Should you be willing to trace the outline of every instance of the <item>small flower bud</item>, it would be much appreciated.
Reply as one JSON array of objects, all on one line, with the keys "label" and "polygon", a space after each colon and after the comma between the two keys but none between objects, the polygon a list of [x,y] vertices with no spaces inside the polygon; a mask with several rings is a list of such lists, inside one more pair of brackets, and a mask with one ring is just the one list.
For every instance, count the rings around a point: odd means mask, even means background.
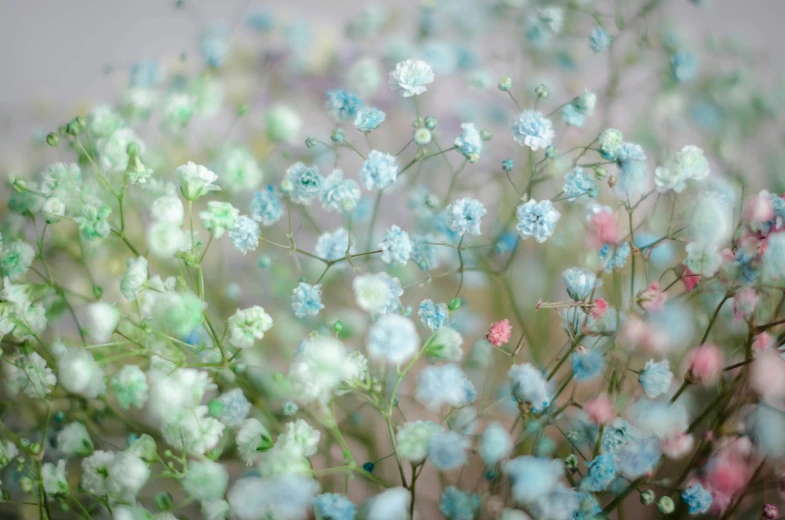
[{"label": "small flower bud", "polygon": [[257,266],[263,269],[266,269],[271,264],[271,260],[269,256],[265,255],[261,255],[257,260]]},{"label": "small flower bud", "polygon": [[74,136],[72,137],[78,136],[81,131],[81,127],[80,126],[76,121],[72,121],[66,125],[66,133],[69,135]]},{"label": "small flower bud", "polygon": [[314,137],[313,136],[310,136],[304,141],[308,149],[315,147],[318,143],[318,140]]},{"label": "small flower bud", "polygon": [[81,130],[82,129],[86,128],[86,119],[82,116],[77,116],[74,120],[79,126]]},{"label": "small flower bud", "polygon": [[103,289],[101,286],[97,285],[93,285],[92,290],[92,292],[95,298],[99,299],[102,297],[103,293]]},{"label": "small flower bud", "polygon": [[433,209],[437,208],[439,204],[439,200],[437,196],[433,194],[428,194],[425,199],[425,204],[428,208]]},{"label": "small flower bud", "polygon": [[242,117],[246,115],[249,111],[250,109],[249,105],[245,104],[239,104],[236,108],[236,112],[238,117]]},{"label": "small flower bud", "polygon": [[459,309],[462,305],[462,301],[461,299],[456,297],[456,298],[451,299],[448,305],[449,310],[454,311]]},{"label": "small flower bud", "polygon": [[414,139],[415,143],[419,146],[424,146],[430,143],[432,139],[432,135],[430,131],[426,128],[418,128],[414,133]]},{"label": "small flower bud", "polygon": [[291,181],[287,179],[283,179],[280,183],[280,187],[281,191],[285,193],[289,193],[294,189],[294,185]]},{"label": "small flower bud", "polygon": [[223,402],[217,399],[213,399],[208,402],[208,412],[211,417],[218,417],[222,415],[225,410],[225,406]]},{"label": "small flower bud", "polygon": [[535,89],[535,94],[540,98],[545,98],[549,97],[550,93],[549,88],[545,85],[543,84],[539,84]]},{"label": "small flower bud", "polygon": [[65,205],[58,197],[51,197],[45,201],[42,207],[42,211],[45,221],[50,224],[56,223],[60,221],[65,212]]},{"label": "small flower bud", "polygon": [[438,124],[438,119],[432,116],[430,116],[425,118],[425,126],[428,130],[432,130],[436,128]]},{"label": "small flower bud", "polygon": [[344,327],[343,323],[339,320],[337,320],[333,325],[333,331],[337,334],[338,334],[342,331]]},{"label": "small flower bud", "polygon": [[654,492],[651,490],[645,490],[640,493],[640,500],[643,505],[649,505],[654,503],[656,497]]},{"label": "small flower bud", "polygon": [[504,159],[502,162],[502,168],[505,172],[509,172],[513,169],[514,165],[514,161],[510,159]]},{"label": "small flower bud", "polygon": [[491,140],[492,138],[492,134],[490,131],[486,130],[481,130],[480,132],[480,136],[483,142],[487,142]]},{"label": "small flower bud", "polygon": [[12,185],[13,189],[19,193],[25,192],[28,188],[28,184],[26,180],[22,178],[13,178]]},{"label": "small flower bud", "polygon": [[674,511],[675,507],[674,501],[668,496],[662,496],[658,502],[658,508],[661,513],[666,515],[671,513]]},{"label": "small flower bud", "polygon": [[155,495],[154,501],[156,506],[158,510],[163,511],[171,509],[173,503],[173,499],[171,495],[167,492],[160,492]]},{"label": "small flower bud", "polygon": [[129,157],[137,157],[139,154],[139,146],[137,142],[133,141],[129,143],[126,150]]},{"label": "small flower bud", "polygon": [[373,462],[364,462],[362,466],[363,471],[367,472],[368,473],[373,473],[374,469],[375,466]]},{"label": "small flower bud", "polygon": [[568,469],[572,470],[576,469],[578,465],[578,461],[576,456],[573,454],[569,454],[565,459],[565,465]]},{"label": "small flower bud", "polygon": [[331,140],[336,143],[340,143],[344,142],[345,138],[343,129],[338,128],[334,130],[331,134]]},{"label": "small flower bud", "polygon": [[773,520],[779,516],[777,507],[772,504],[765,504],[762,508],[761,515],[761,519],[766,520]]},{"label": "small flower bud", "polygon": [[469,163],[474,164],[478,162],[481,156],[477,153],[471,153],[473,154],[469,154],[466,158],[467,159]]},{"label": "small flower bud", "polygon": [[615,187],[617,180],[615,176],[612,175],[608,177],[608,186],[612,188]]},{"label": "small flower bud", "polygon": [[59,138],[56,133],[50,132],[46,137],[46,141],[49,146],[53,147],[57,147],[59,143]]},{"label": "small flower bud", "polygon": [[506,76],[501,78],[498,84],[498,88],[500,91],[507,92],[511,90],[512,86],[512,81],[510,77]]},{"label": "small flower bud", "polygon": [[595,179],[600,180],[604,179],[607,175],[607,170],[601,166],[597,166],[593,168]]},{"label": "small flower bud", "polygon": [[545,151],[545,154],[548,159],[553,159],[557,156],[557,152],[556,148],[552,146],[548,146]]},{"label": "small flower bud", "polygon": [[418,117],[414,119],[412,124],[414,128],[421,128],[425,126],[425,122],[423,118],[422,117]]}]

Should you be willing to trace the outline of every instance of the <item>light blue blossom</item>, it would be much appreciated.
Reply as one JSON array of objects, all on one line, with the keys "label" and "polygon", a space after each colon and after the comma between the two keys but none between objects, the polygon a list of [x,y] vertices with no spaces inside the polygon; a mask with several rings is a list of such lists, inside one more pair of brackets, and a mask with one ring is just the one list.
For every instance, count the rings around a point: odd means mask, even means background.
[{"label": "light blue blossom", "polygon": [[411,257],[413,249],[413,244],[407,232],[403,231],[400,227],[393,225],[389,230],[385,232],[383,239],[379,246],[382,252],[381,257],[382,261],[389,265],[396,264],[405,265]]},{"label": "light blue blossom", "polygon": [[575,167],[565,175],[564,184],[562,189],[568,200],[573,201],[583,197],[596,198],[599,193],[599,189],[593,179],[584,173],[582,167]]},{"label": "light blue blossom", "polygon": [[315,497],[314,502],[314,512],[318,520],[354,520],[356,511],[355,506],[346,496],[334,493],[323,493]]},{"label": "light blue blossom", "polygon": [[323,189],[320,195],[320,199],[326,211],[352,212],[357,206],[357,204],[361,197],[361,193],[358,183],[352,179],[344,179],[342,170],[336,168],[324,181]]},{"label": "light blue blossom", "polygon": [[487,214],[486,208],[479,200],[468,197],[464,197],[453,202],[448,206],[446,211],[450,219],[450,228],[461,236],[467,233],[474,235],[481,235],[480,225],[482,217]]},{"label": "light blue blossom", "polygon": [[467,493],[462,491],[454,486],[448,486],[441,495],[439,503],[441,513],[449,520],[473,520],[479,511],[481,502],[479,495],[472,493]]},{"label": "light blue blossom", "polygon": [[320,257],[331,261],[340,259],[345,257],[349,246],[349,232],[344,228],[339,228],[332,232],[326,232],[318,237],[315,247],[315,254]]},{"label": "light blue blossom", "polygon": [[670,60],[670,68],[673,78],[680,83],[684,83],[692,81],[696,77],[698,70],[698,64],[697,59],[693,53],[683,50],[682,50],[675,53]]},{"label": "light blue blossom", "polygon": [[250,251],[257,250],[260,234],[259,226],[255,220],[247,216],[240,216],[237,220],[234,228],[229,232],[229,236],[235,248],[244,254]]},{"label": "light blue blossom", "polygon": [[447,405],[454,408],[462,407],[474,401],[476,397],[476,390],[459,366],[453,362],[449,364],[425,367],[418,375],[417,385],[414,398],[432,411],[438,411],[442,406]]},{"label": "light blue blossom", "polygon": [[447,325],[449,322],[449,311],[447,305],[443,303],[436,304],[430,299],[426,299],[421,302],[418,310],[418,314],[423,324],[432,330],[436,330]]},{"label": "light blue blossom", "polygon": [[367,133],[379,128],[386,118],[386,113],[376,107],[362,107],[357,113],[354,123],[356,129],[362,132]]},{"label": "light blue blossom", "polygon": [[530,364],[525,364],[513,365],[509,370],[507,375],[511,382],[513,395],[518,401],[532,404],[532,412],[539,413],[549,407],[552,399],[551,392],[549,388],[548,382],[540,371]]},{"label": "light blue blossom", "polygon": [[420,347],[420,339],[414,324],[409,318],[398,314],[387,314],[378,319],[370,328],[368,336],[368,353],[371,358],[381,360],[396,365],[400,365],[409,361],[417,352]]},{"label": "light blue blossom", "polygon": [[480,133],[473,123],[465,123],[461,125],[462,131],[461,135],[456,137],[453,144],[460,152],[465,157],[471,162],[476,162],[478,161],[483,148],[483,142]]},{"label": "light blue blossom", "polygon": [[666,359],[656,362],[652,359],[647,362],[643,370],[639,371],[638,380],[647,396],[651,399],[655,399],[669,390],[673,381],[673,375],[670,369],[669,361]]},{"label": "light blue blossom", "polygon": [[594,520],[599,517],[602,510],[602,508],[596,498],[590,493],[580,491],[577,493],[578,507],[574,512],[571,520]]},{"label": "light blue blossom", "polygon": [[274,186],[269,185],[264,189],[255,193],[251,205],[250,213],[253,219],[260,222],[262,226],[268,227],[273,225],[282,217],[284,209],[282,202],[282,194],[276,190]]},{"label": "light blue blossom", "polygon": [[363,106],[363,102],[356,94],[342,90],[327,91],[327,97],[326,108],[329,114],[338,121],[342,121],[355,118],[359,110]]},{"label": "light blue blossom", "polygon": [[223,405],[222,411],[217,417],[221,422],[230,427],[239,427],[248,416],[251,409],[251,404],[245,396],[241,388],[235,388],[220,395],[217,400]]},{"label": "light blue blossom", "polygon": [[223,24],[213,24],[204,28],[199,38],[199,49],[205,62],[212,67],[219,68],[223,66],[229,51],[229,42],[230,32],[228,27]]},{"label": "light blue blossom", "polygon": [[413,234],[412,237],[413,248],[411,258],[418,266],[423,271],[427,271],[438,268],[440,264],[438,249],[432,243],[437,239],[432,235],[427,235]]},{"label": "light blue blossom", "polygon": [[689,509],[688,511],[690,515],[697,515],[707,513],[712,503],[712,494],[699,483],[697,483],[684,490],[681,495],[682,500],[688,505]]},{"label": "light blue blossom", "polygon": [[600,53],[609,47],[612,42],[612,38],[606,30],[600,27],[596,27],[591,32],[589,38],[589,48],[596,54]]},{"label": "light blue blossom", "polygon": [[399,278],[391,276],[385,272],[381,272],[375,275],[382,279],[387,286],[389,291],[390,297],[386,305],[383,306],[379,311],[380,314],[387,314],[398,311],[401,306],[400,296],[403,294],[403,288]]},{"label": "light blue blossom", "polygon": [[571,356],[572,367],[574,378],[577,382],[588,381],[597,377],[601,374],[605,366],[604,360],[601,352],[597,349],[588,349],[579,346]]},{"label": "light blue blossom", "polygon": [[430,460],[437,470],[441,472],[447,471],[461,467],[467,462],[467,451],[471,444],[468,438],[454,431],[446,431],[436,433],[429,438],[427,446],[427,453]]},{"label": "light blue blossom", "polygon": [[[713,276],[719,269],[723,261],[722,256],[717,250],[717,248],[711,245],[704,245],[694,242],[689,242],[685,248],[688,255],[683,264],[688,267],[693,273],[708,277]],[[771,240],[777,235],[773,235],[769,240],[769,248],[764,255],[764,268],[766,268],[768,263],[769,269],[773,265],[770,261],[774,258],[774,253],[769,253],[772,247],[772,241],[776,251],[778,241]],[[785,247],[782,252],[785,253]]]},{"label": "light blue blossom", "polygon": [[522,146],[528,146],[532,151],[536,151],[541,148],[546,148],[551,145],[554,137],[552,122],[541,113],[533,110],[527,110],[522,112],[512,124],[513,138]]},{"label": "light blue blossom", "polygon": [[165,74],[165,69],[162,63],[156,60],[143,60],[133,63],[129,70],[129,87],[143,87],[143,88],[155,86],[159,84],[164,80]]},{"label": "light blue blossom", "polygon": [[479,452],[484,462],[488,465],[492,465],[497,463],[511,454],[513,447],[512,439],[506,428],[500,422],[493,422],[488,425],[483,433],[480,441]]},{"label": "light blue blossom", "polygon": [[654,470],[657,466],[661,458],[660,443],[656,437],[652,436],[648,436],[641,439],[634,439],[627,442],[617,451],[617,463],[620,473],[630,480],[636,479]]},{"label": "light blue blossom", "polygon": [[595,273],[587,269],[576,267],[571,267],[562,272],[562,279],[565,283],[568,296],[574,300],[579,301],[587,299],[595,288],[602,286],[602,281],[598,279]]},{"label": "light blue blossom", "polygon": [[540,244],[553,235],[556,225],[561,215],[553,206],[550,200],[543,200],[538,202],[533,199],[532,199],[517,207],[516,215],[518,222],[516,228],[520,236],[524,239],[534,237]]},{"label": "light blue blossom", "polygon": [[531,510],[537,519],[562,520],[573,520],[575,513],[579,506],[578,493],[573,489],[558,481],[548,493],[539,497],[531,506]]},{"label": "light blue blossom", "polygon": [[323,189],[324,179],[320,174],[316,166],[307,167],[302,162],[298,162],[288,168],[286,172],[286,180],[291,183],[291,201],[306,205],[310,205],[313,199],[320,195]]},{"label": "light blue blossom", "polygon": [[587,475],[581,480],[580,489],[585,491],[598,492],[605,491],[616,477],[616,466],[613,454],[609,453],[604,453],[587,463],[588,471]]},{"label": "light blue blossom", "polygon": [[600,250],[599,256],[601,261],[604,262],[604,271],[609,273],[616,269],[620,269],[624,267],[632,249],[627,241],[615,246],[606,243]]},{"label": "light blue blossom", "polygon": [[541,497],[549,493],[560,480],[564,472],[562,463],[557,460],[528,456],[521,456],[505,462],[501,465],[504,473],[508,475],[512,483],[512,493],[517,503],[531,504]]},{"label": "light blue blossom", "polygon": [[615,158],[620,171],[617,180],[616,191],[631,197],[643,191],[647,173],[646,157],[641,146],[633,143],[626,142],[622,142],[617,149],[615,153]]},{"label": "light blue blossom", "polygon": [[389,186],[397,179],[399,168],[397,159],[392,155],[380,152],[376,150],[372,150],[363,164],[360,173],[364,185],[367,190],[383,189]]},{"label": "light blue blossom", "polygon": [[316,316],[324,306],[321,301],[321,284],[310,285],[302,281],[293,291],[292,302],[292,308],[296,316],[300,318],[307,316]]},{"label": "light blue blossom", "polygon": [[398,63],[397,62],[395,70],[389,73],[389,82],[392,89],[400,91],[403,97],[409,97],[422,94],[427,90],[426,86],[434,81],[434,73],[430,66],[425,62],[421,60],[413,60],[409,59]]}]

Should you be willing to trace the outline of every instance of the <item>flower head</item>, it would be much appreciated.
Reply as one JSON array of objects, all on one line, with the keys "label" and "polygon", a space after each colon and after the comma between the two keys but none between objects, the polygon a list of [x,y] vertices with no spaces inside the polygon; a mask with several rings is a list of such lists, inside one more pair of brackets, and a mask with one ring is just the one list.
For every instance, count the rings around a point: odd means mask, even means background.
[{"label": "flower head", "polygon": [[487,210],[481,202],[476,199],[468,197],[464,197],[455,201],[448,206],[446,211],[451,220],[450,223],[450,228],[457,233],[462,236],[466,233],[473,235],[481,235],[480,225],[482,217],[487,214]]},{"label": "flower head", "polygon": [[180,188],[183,195],[187,200],[192,201],[197,199],[211,191],[220,190],[220,187],[213,184],[218,178],[216,174],[204,166],[196,164],[192,162],[188,163],[177,168],[175,173],[180,184]]},{"label": "flower head", "polygon": [[372,150],[363,164],[360,173],[364,185],[367,190],[381,190],[391,185],[397,178],[399,171],[399,166],[396,157],[376,150]]},{"label": "flower head", "polygon": [[519,115],[512,125],[513,137],[521,146],[527,146],[535,152],[541,148],[546,148],[551,145],[554,137],[554,133],[551,121],[543,116],[542,113],[532,110],[526,110]]},{"label": "flower head", "polygon": [[540,243],[545,242],[554,232],[556,223],[559,219],[561,215],[558,211],[554,209],[550,200],[545,200],[538,202],[532,199],[517,207],[516,215],[518,222],[516,228],[521,237],[525,239],[533,237]]},{"label": "flower head", "polygon": [[427,90],[426,86],[434,81],[434,73],[430,66],[425,62],[420,60],[405,60],[397,64],[395,70],[389,73],[389,80],[391,88],[400,91],[403,97],[409,97],[422,94]]}]

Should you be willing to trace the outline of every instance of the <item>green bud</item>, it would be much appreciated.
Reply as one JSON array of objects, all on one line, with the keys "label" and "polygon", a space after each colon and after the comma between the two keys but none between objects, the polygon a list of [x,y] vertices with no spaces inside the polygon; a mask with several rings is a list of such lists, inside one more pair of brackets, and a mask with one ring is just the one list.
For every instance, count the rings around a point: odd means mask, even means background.
[{"label": "green bud", "polygon": [[607,175],[607,170],[601,166],[597,166],[593,168],[594,176],[597,180],[601,180],[605,178]]},{"label": "green bud", "polygon": [[428,130],[432,130],[436,128],[438,124],[438,120],[434,117],[430,116],[425,118],[425,126]]},{"label": "green bud", "polygon": [[257,265],[259,268],[266,269],[271,264],[271,260],[269,256],[265,255],[261,255],[257,260]]},{"label": "green bud", "polygon": [[211,417],[220,417],[225,412],[225,407],[224,403],[216,399],[213,399],[208,402],[208,412]]},{"label": "green bud", "polygon": [[318,141],[315,137],[311,136],[309,136],[305,141],[307,148],[311,148],[315,147],[318,143]]},{"label": "green bud", "polygon": [[30,447],[29,451],[33,454],[38,454],[38,451],[39,453],[41,447],[39,443],[37,442],[33,442],[30,446]]},{"label": "green bud", "polygon": [[286,378],[282,373],[278,372],[274,372],[272,375],[272,380],[276,383],[280,383],[286,380]]},{"label": "green bud", "polygon": [[56,133],[50,132],[46,137],[46,141],[49,146],[53,147],[57,147],[59,143],[59,138]]},{"label": "green bud", "polygon": [[565,464],[567,468],[571,470],[575,470],[576,469],[578,465],[578,461],[577,457],[573,454],[569,454],[565,459]]},{"label": "green bud", "polygon": [[615,21],[616,26],[618,30],[623,30],[625,26],[625,22],[624,17],[620,14],[616,16]]},{"label": "green bud", "polygon": [[449,310],[454,311],[459,309],[462,305],[462,301],[461,299],[456,297],[456,298],[451,299],[448,305]]},{"label": "green bud", "polygon": [[97,285],[93,285],[92,290],[92,292],[95,298],[99,299],[102,297],[103,293],[103,289],[102,287]]},{"label": "green bud", "polygon": [[340,333],[343,329],[344,327],[341,321],[339,320],[333,324],[333,330],[336,334]]},{"label": "green bud", "polygon": [[428,208],[433,209],[437,208],[439,204],[439,199],[436,195],[432,194],[428,194],[425,199],[425,204]]},{"label": "green bud", "polygon": [[338,128],[334,130],[331,134],[331,140],[336,143],[340,143],[344,142],[345,138],[343,129]]},{"label": "green bud", "polygon": [[425,122],[423,118],[422,117],[418,117],[413,120],[413,127],[416,128],[421,128],[425,126]]},{"label": "green bud", "polygon": [[22,178],[14,178],[12,182],[12,186],[15,191],[19,193],[25,192],[28,188],[28,184],[26,180]]},{"label": "green bud", "polygon": [[246,115],[249,111],[251,107],[247,104],[239,104],[236,109],[236,114],[237,112],[238,117],[242,117]]},{"label": "green bud", "polygon": [[20,486],[23,492],[31,492],[33,487],[33,485],[32,480],[28,477],[22,477],[19,481]]},{"label": "green bud", "polygon": [[74,120],[79,126],[81,130],[82,129],[86,128],[87,122],[86,124],[86,119],[82,116],[77,116]]},{"label": "green bud", "polygon": [[478,162],[480,158],[480,154],[476,153],[471,153],[473,154],[469,154],[466,158],[467,159],[469,163],[474,164]]},{"label": "green bud", "polygon": [[675,509],[675,505],[673,500],[668,496],[662,496],[658,502],[658,508],[661,513],[666,515],[672,513]]},{"label": "green bud", "polygon": [[418,146],[424,146],[430,143],[432,139],[432,135],[430,131],[426,128],[419,128],[414,132],[414,136],[413,138],[415,142]]},{"label": "green bud", "polygon": [[126,150],[129,157],[137,157],[139,154],[139,146],[137,142],[131,141],[133,142],[129,143]]},{"label": "green bud", "polygon": [[171,495],[167,492],[160,492],[155,495],[154,501],[156,506],[158,510],[163,511],[168,510],[172,507],[173,503],[173,499]]},{"label": "green bud", "polygon": [[557,152],[556,148],[552,146],[548,146],[545,151],[545,154],[548,159],[553,159],[557,156]]},{"label": "green bud", "polygon": [[81,127],[76,121],[72,121],[66,125],[66,133],[69,135],[74,136],[72,137],[78,136],[81,131]]},{"label": "green bud", "polygon": [[645,490],[640,493],[640,500],[643,505],[649,505],[654,503],[656,497],[654,492],[651,490]]},{"label": "green bud", "polygon": [[506,76],[501,78],[499,82],[498,87],[500,91],[507,92],[511,90],[512,86],[512,81],[510,77]]},{"label": "green bud", "polygon": [[480,134],[482,141],[487,142],[491,140],[492,138],[492,134],[490,131],[486,130],[482,130],[481,129]]},{"label": "green bud", "polygon": [[535,94],[540,98],[545,98],[549,97],[550,94],[549,89],[546,85],[542,84],[539,84],[535,89]]}]

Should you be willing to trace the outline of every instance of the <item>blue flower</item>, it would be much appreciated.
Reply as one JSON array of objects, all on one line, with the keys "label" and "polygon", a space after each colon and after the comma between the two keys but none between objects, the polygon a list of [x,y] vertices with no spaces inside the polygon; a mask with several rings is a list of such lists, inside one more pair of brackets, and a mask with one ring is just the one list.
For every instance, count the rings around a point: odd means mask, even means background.
[{"label": "blue flower", "polygon": [[382,251],[381,256],[382,261],[389,265],[396,263],[401,265],[405,265],[411,257],[413,249],[413,245],[409,235],[398,226],[394,225],[385,233],[383,239],[379,246]]},{"label": "blue flower", "polygon": [[608,425],[604,428],[601,443],[601,451],[616,454],[629,442],[634,442],[642,439],[642,432],[625,420],[621,418],[616,418],[612,424]]},{"label": "blue flower", "polygon": [[282,194],[276,190],[274,186],[268,185],[264,190],[255,193],[254,197],[251,203],[251,215],[253,219],[259,221],[262,226],[268,227],[273,225],[282,217],[284,209],[282,202]]},{"label": "blue flower", "polygon": [[533,412],[537,413],[541,412],[550,406],[552,397],[548,382],[540,371],[531,364],[527,363],[526,364],[514,365],[508,370],[508,377],[511,381],[511,386],[514,397],[519,401],[531,404]]},{"label": "blue flower", "polygon": [[461,125],[462,130],[462,134],[454,139],[454,146],[471,162],[477,162],[482,151],[483,147],[483,142],[480,133],[472,123],[465,123]]},{"label": "blue flower", "polygon": [[437,239],[431,235],[424,235],[414,234],[412,236],[413,248],[411,258],[418,266],[423,271],[428,271],[436,268],[440,265],[439,258],[439,252],[436,247],[431,244]]},{"label": "blue flower", "polygon": [[260,231],[259,226],[255,220],[247,216],[240,216],[237,220],[234,228],[229,232],[229,236],[235,248],[244,254],[248,251],[256,250],[259,241]]},{"label": "blue flower", "polygon": [[354,520],[356,510],[355,506],[346,496],[333,493],[323,493],[315,497],[313,505],[317,518],[325,520]]},{"label": "blue flower", "polygon": [[346,256],[347,249],[349,248],[349,232],[344,228],[340,228],[332,232],[326,232],[318,237],[315,247],[315,254],[318,256],[327,260],[337,260]]},{"label": "blue flower", "polygon": [[630,480],[636,479],[655,469],[661,458],[660,444],[657,438],[653,436],[649,436],[639,440],[632,440],[623,445],[619,450],[617,454],[617,462],[620,473]]},{"label": "blue flower", "polygon": [[607,31],[600,27],[596,27],[591,32],[589,38],[589,48],[596,54],[600,53],[609,47],[612,42],[612,38]]},{"label": "blue flower", "polygon": [[641,370],[638,376],[638,380],[647,396],[652,400],[665,393],[670,389],[673,379],[673,375],[670,369],[669,361],[666,359],[656,362],[652,359],[647,362],[643,370]]},{"label": "blue flower", "polygon": [[564,520],[571,520],[579,507],[578,494],[575,490],[558,481],[548,493],[539,497],[531,507],[531,510],[535,518],[541,519]]},{"label": "blue flower", "polygon": [[459,366],[454,363],[443,365],[425,367],[418,375],[415,398],[419,402],[434,411],[439,410],[444,405],[448,405],[454,408],[458,408],[473,402],[476,398],[476,390]]},{"label": "blue flower", "polygon": [[606,243],[600,250],[600,260],[604,262],[604,271],[609,273],[616,269],[621,269],[625,264],[631,252],[631,248],[628,242],[624,242],[616,247]]},{"label": "blue flower", "polygon": [[677,52],[671,57],[670,64],[671,73],[674,79],[681,83],[691,82],[697,74],[698,68],[697,58],[692,53],[682,50]]},{"label": "blue flower", "polygon": [[359,109],[363,107],[363,102],[356,94],[342,90],[327,91],[327,97],[326,108],[329,114],[338,121],[348,120],[354,118],[357,114]]},{"label": "blue flower", "polygon": [[165,74],[164,66],[158,60],[143,60],[133,64],[130,68],[129,75],[129,86],[142,88],[151,87],[159,84],[163,81]]},{"label": "blue flower", "polygon": [[588,470],[588,474],[583,479],[580,484],[580,489],[585,491],[598,492],[606,490],[616,477],[616,466],[613,454],[609,453],[603,453],[587,464]]},{"label": "blue flower", "polygon": [[601,374],[605,366],[604,360],[601,352],[596,349],[587,349],[583,347],[578,347],[571,357],[574,379],[579,382],[593,379]]},{"label": "blue flower", "polygon": [[199,39],[199,49],[205,62],[212,67],[218,68],[222,67],[226,59],[229,49],[229,40],[230,32],[228,26],[221,24],[214,24],[205,28],[202,32]]},{"label": "blue flower", "polygon": [[646,158],[641,146],[633,143],[626,142],[622,142],[619,146],[615,153],[615,158],[618,166],[621,170],[617,179],[616,190],[629,195],[641,192],[646,179],[647,169]]},{"label": "blue flower", "polygon": [[443,303],[435,304],[430,298],[422,301],[419,307],[418,314],[423,324],[432,330],[436,330],[447,325],[449,322],[449,311],[447,305]]},{"label": "blue flower", "polygon": [[319,196],[323,190],[324,178],[320,175],[317,166],[306,167],[302,162],[298,162],[288,168],[286,172],[286,180],[291,183],[291,191],[290,196],[293,202],[306,205],[310,205],[313,199]]},{"label": "blue flower", "polygon": [[546,495],[555,487],[564,474],[563,466],[560,461],[537,457],[527,456],[521,456],[503,463],[502,469],[509,477],[512,483],[512,493],[517,503],[529,504]]},{"label": "blue flower", "polygon": [[541,148],[546,148],[551,145],[554,137],[554,133],[551,121],[544,116],[540,112],[532,110],[527,110],[522,112],[512,124],[513,136],[516,142],[523,146],[527,146],[536,151]]},{"label": "blue flower", "polygon": [[326,211],[350,212],[356,208],[357,204],[361,197],[361,193],[358,183],[352,179],[343,179],[343,170],[335,169],[324,181],[323,189],[320,195],[320,199]]},{"label": "blue flower", "polygon": [[596,498],[590,493],[578,491],[577,495],[578,503],[579,503],[578,507],[573,513],[572,520],[594,520],[599,517],[602,509]]},{"label": "blue flower", "polygon": [[595,273],[586,269],[577,267],[572,267],[565,270],[562,274],[562,279],[566,286],[567,293],[572,300],[579,301],[587,299],[591,294],[594,289],[602,285],[602,281],[598,279]]},{"label": "blue flower", "polygon": [[441,495],[440,500],[440,510],[448,520],[473,520],[480,509],[481,501],[479,495],[472,493],[467,493],[460,490],[454,486],[448,486]]},{"label": "blue flower", "polygon": [[387,187],[397,179],[399,167],[397,159],[392,155],[380,152],[372,149],[363,165],[360,172],[365,188],[369,190],[377,189],[381,190]]},{"label": "blue flower", "polygon": [[296,316],[300,318],[307,316],[316,316],[324,306],[321,301],[321,284],[310,285],[302,281],[293,291],[292,304],[292,308]]},{"label": "blue flower", "polygon": [[373,107],[364,107],[359,110],[354,121],[354,125],[357,130],[367,133],[377,129],[385,121],[386,113],[377,108]]},{"label": "blue flower", "polygon": [[464,465],[467,461],[467,451],[471,444],[468,438],[454,431],[446,431],[433,434],[428,441],[427,450],[428,457],[434,466],[441,472],[452,470]]},{"label": "blue flower", "polygon": [[479,200],[469,197],[465,197],[455,201],[448,206],[447,213],[451,219],[450,228],[461,236],[467,233],[474,235],[481,235],[480,224],[481,218],[487,214],[487,210]]},{"label": "blue flower", "polygon": [[218,418],[221,422],[230,427],[239,427],[248,416],[251,409],[251,404],[244,395],[243,391],[239,388],[235,388],[220,395],[217,400],[223,404],[223,409]]},{"label": "blue flower", "polygon": [[684,490],[681,495],[682,500],[689,506],[689,514],[696,515],[706,513],[709,509],[712,503],[712,494],[699,483],[697,483]]},{"label": "blue flower", "polygon": [[559,219],[561,215],[558,211],[554,209],[550,200],[545,200],[538,202],[533,199],[531,199],[518,207],[516,214],[518,222],[516,228],[523,239],[526,239],[532,236],[540,243],[546,241],[554,232],[556,223]]},{"label": "blue flower", "polygon": [[585,123],[585,114],[581,113],[573,104],[566,104],[562,109],[562,117],[567,125],[572,126],[578,128],[582,128]]},{"label": "blue flower", "polygon": [[390,295],[390,299],[384,307],[378,311],[381,314],[388,314],[399,310],[401,306],[400,296],[403,294],[403,289],[400,280],[396,277],[391,276],[385,272],[381,272],[376,275],[383,280],[387,284]]},{"label": "blue flower", "polygon": [[275,20],[272,13],[266,10],[257,10],[248,14],[247,25],[257,31],[262,33],[267,32],[274,28]]},{"label": "blue flower", "polygon": [[500,422],[493,422],[486,427],[482,435],[479,448],[479,452],[484,462],[488,465],[494,465],[511,454],[513,447],[512,439],[506,428]]}]

